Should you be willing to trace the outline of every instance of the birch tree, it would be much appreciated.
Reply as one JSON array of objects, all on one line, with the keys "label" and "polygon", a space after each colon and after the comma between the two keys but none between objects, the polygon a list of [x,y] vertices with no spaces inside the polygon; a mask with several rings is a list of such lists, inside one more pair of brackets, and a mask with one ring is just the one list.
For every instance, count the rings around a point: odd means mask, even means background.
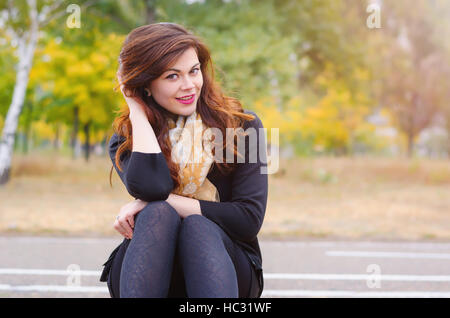
[{"label": "birch tree", "polygon": [[[4,0],[0,2],[0,29],[3,30],[1,35],[6,38],[15,49],[15,53],[18,61],[16,67],[16,78],[11,103],[8,110],[4,124],[0,141],[0,185],[7,183],[9,179],[10,173],[15,134],[17,129],[19,117],[22,111],[31,68],[33,63],[33,59],[38,42],[40,33],[48,23],[66,14],[66,8],[63,0],[56,1],[44,0],[34,0],[20,1]],[[87,7],[97,1],[84,1],[82,7]]]}]

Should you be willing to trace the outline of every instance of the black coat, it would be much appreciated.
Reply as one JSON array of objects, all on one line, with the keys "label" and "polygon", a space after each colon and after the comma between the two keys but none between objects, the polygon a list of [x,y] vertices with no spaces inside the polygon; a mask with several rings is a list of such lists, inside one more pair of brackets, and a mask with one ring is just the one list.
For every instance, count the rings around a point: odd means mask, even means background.
[{"label": "black coat", "polygon": [[[245,137],[245,163],[237,163],[237,168],[230,174],[225,176],[216,168],[211,169],[207,176],[208,180],[214,184],[219,192],[220,202],[199,200],[202,215],[216,223],[237,243],[241,245],[260,275],[262,281],[262,258],[257,236],[262,225],[266,209],[268,190],[268,175],[261,173],[261,167],[267,167],[266,150],[259,152],[259,144],[266,146],[264,135],[258,130],[263,127],[261,121],[254,112],[244,111],[255,116],[254,120],[245,122],[243,129],[251,127],[255,128],[257,143],[249,144],[249,136]],[[158,200],[166,200],[168,196],[173,190],[173,183],[170,177],[170,173],[163,153],[124,152],[121,157],[121,164],[122,172],[118,170],[115,164],[115,155],[118,148],[125,139],[114,134],[111,138],[109,144],[109,154],[115,168],[130,195],[147,202]],[[251,146],[251,151],[258,150],[255,163],[249,162],[249,150]]]}]

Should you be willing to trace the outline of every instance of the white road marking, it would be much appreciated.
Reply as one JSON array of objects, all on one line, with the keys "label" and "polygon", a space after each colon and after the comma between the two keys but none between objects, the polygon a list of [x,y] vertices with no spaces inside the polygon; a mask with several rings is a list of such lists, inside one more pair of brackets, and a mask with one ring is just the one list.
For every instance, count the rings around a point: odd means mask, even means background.
[{"label": "white road marking", "polygon": [[331,291],[327,290],[264,290],[261,297],[354,297],[375,298],[379,297],[386,298],[450,298],[450,292],[430,292],[422,291],[424,292],[408,291],[391,291],[369,292],[350,291],[340,290],[335,290]]},{"label": "white road marking", "polygon": [[0,268],[0,275],[51,275],[60,276],[58,275],[67,276],[71,275],[90,276],[100,276],[102,271],[91,271],[85,270],[75,271],[59,270],[37,269],[29,269],[7,268]]},{"label": "white road marking", "polygon": [[0,291],[28,291],[51,292],[77,292],[86,293],[88,292],[109,293],[107,287],[91,286],[75,286],[53,285],[16,285],[0,284]]},{"label": "white road marking", "polygon": [[[374,275],[361,274],[317,274],[309,273],[311,274],[297,273],[268,273],[264,275],[264,279],[294,280],[363,280],[365,281],[374,279]],[[392,281],[415,281],[413,282],[422,281],[447,282],[450,282],[450,276],[426,275],[392,275],[381,274],[379,275],[375,276],[381,280]]]},{"label": "white road marking", "polygon": [[444,253],[416,253],[394,252],[382,252],[360,251],[327,251],[324,253],[328,256],[335,256],[358,257],[372,257],[385,258],[414,258],[421,259],[419,258],[430,259],[450,259],[450,254]]},{"label": "white road marking", "polygon": [[390,241],[383,242],[381,241],[315,241],[302,240],[296,241],[279,241],[267,240],[261,239],[260,243],[263,248],[267,245],[285,247],[332,247],[347,246],[362,248],[381,248],[412,249],[416,250],[419,249],[450,250],[450,242],[412,242]]},{"label": "white road marking", "polygon": [[[312,240],[304,239],[292,241],[276,240],[266,239],[262,236],[260,240],[261,248],[265,245],[279,245],[283,247],[324,247],[349,246],[386,248],[406,248],[417,249],[421,248],[426,249],[443,249],[450,250],[450,242],[415,242],[393,241],[388,242],[376,241],[356,241],[352,240],[332,241]],[[20,243],[33,244],[51,243],[64,244],[77,244],[81,245],[88,244],[105,244],[110,245],[112,249],[124,239],[118,235],[108,237],[93,237],[89,238],[85,237],[60,237],[34,236],[0,236],[0,244],[6,244],[10,245],[12,241]]]},{"label": "white road marking", "polygon": [[[388,298],[450,298],[450,292],[434,292],[398,291],[363,292],[357,291],[343,291],[335,290],[331,291],[327,290],[264,290],[261,297],[360,297],[375,298],[379,297]],[[96,293],[109,293],[107,287],[87,286],[74,286],[52,285],[39,285],[17,286],[8,285],[4,284],[0,284],[0,291],[19,291],[58,292]]]},{"label": "white road marking", "polygon": [[[311,273],[264,273],[264,279],[268,280],[272,279],[279,280],[369,280],[374,278],[374,275],[362,274],[333,274]],[[23,275],[58,276],[80,275],[81,276],[93,276],[100,277],[101,271],[80,270],[79,272],[75,271],[59,270],[37,269],[0,268],[0,275]],[[446,276],[442,275],[396,275],[380,274],[378,279],[388,281],[423,281],[446,282],[450,282],[450,275]]]}]

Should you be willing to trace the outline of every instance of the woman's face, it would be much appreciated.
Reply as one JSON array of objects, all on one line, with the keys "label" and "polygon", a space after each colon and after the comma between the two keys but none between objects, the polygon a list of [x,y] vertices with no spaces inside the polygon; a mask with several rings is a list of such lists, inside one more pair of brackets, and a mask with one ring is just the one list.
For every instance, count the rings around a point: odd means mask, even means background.
[{"label": "woman's face", "polygon": [[194,48],[189,48],[183,53],[175,63],[158,78],[151,82],[149,89],[156,102],[171,113],[179,115],[188,116],[195,111],[203,83],[203,79],[197,54]]}]

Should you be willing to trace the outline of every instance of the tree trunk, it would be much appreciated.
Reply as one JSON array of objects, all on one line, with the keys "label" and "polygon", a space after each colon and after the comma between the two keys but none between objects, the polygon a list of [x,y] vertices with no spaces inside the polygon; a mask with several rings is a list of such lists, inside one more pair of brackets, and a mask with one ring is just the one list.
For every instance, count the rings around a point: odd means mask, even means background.
[{"label": "tree trunk", "polygon": [[23,101],[24,101],[30,66],[29,61],[21,60],[19,62],[19,66],[11,104],[8,111],[4,125],[0,146],[0,185],[8,183],[11,164],[16,132],[18,124],[18,120],[23,106]]},{"label": "tree trunk", "polygon": [[9,180],[14,143],[14,138],[18,124],[18,120],[22,110],[29,78],[29,74],[32,64],[35,50],[38,38],[38,19],[35,1],[29,1],[30,7],[30,11],[31,25],[29,31],[24,33],[21,37],[17,38],[18,44],[17,52],[19,59],[16,78],[11,105],[8,110],[0,142],[0,185],[6,184]]},{"label": "tree trunk", "polygon": [[413,154],[414,142],[414,134],[413,136],[412,132],[408,132],[407,136],[407,140],[408,144],[407,145],[407,157],[410,158],[411,158]]},{"label": "tree trunk", "polygon": [[71,140],[72,156],[72,157],[74,160],[77,156],[76,146],[77,144],[77,138],[79,126],[79,109],[77,105],[74,109],[73,128]]},{"label": "tree trunk", "polygon": [[90,121],[84,125],[85,140],[85,144],[84,148],[85,152],[85,160],[88,161],[89,161],[90,151],[90,138],[89,134],[90,126],[91,122]]},{"label": "tree trunk", "polygon": [[447,158],[450,159],[450,129],[447,134],[448,138],[447,136]]},{"label": "tree trunk", "polygon": [[60,126],[61,125],[57,124],[55,126],[55,136],[53,142],[53,146],[54,150],[58,150],[59,148],[60,131]]},{"label": "tree trunk", "polygon": [[450,113],[448,117],[447,115],[446,122],[447,139],[447,158],[450,159]]},{"label": "tree trunk", "polygon": [[29,139],[31,127],[32,106],[32,104],[30,103],[26,103],[24,106],[26,110],[26,114],[25,127],[23,142],[23,146],[22,150],[24,154],[27,154],[29,149]]}]

